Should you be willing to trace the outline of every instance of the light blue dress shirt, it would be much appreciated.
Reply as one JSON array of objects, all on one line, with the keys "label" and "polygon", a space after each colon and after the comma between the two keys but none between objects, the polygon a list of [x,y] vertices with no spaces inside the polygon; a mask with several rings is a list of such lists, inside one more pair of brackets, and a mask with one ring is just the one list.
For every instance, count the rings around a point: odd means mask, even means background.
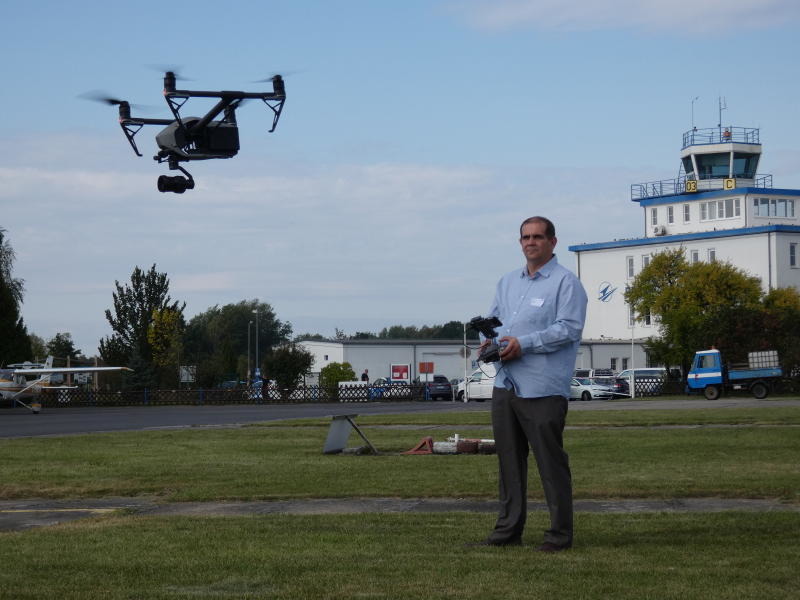
[{"label": "light blue dress shirt", "polygon": [[587,296],[581,282],[572,272],[560,265],[555,255],[532,276],[528,276],[527,266],[513,271],[502,277],[497,285],[495,298],[489,316],[497,316],[504,325],[497,328],[498,338],[511,335],[519,340],[522,350],[521,358],[495,363],[497,373],[494,386],[514,390],[518,396],[531,398],[558,395],[569,398],[570,386],[586,316]]}]

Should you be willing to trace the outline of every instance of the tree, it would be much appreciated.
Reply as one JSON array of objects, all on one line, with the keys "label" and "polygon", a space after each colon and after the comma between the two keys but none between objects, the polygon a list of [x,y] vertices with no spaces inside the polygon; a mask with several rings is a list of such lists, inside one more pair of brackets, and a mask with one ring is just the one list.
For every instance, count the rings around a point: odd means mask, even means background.
[{"label": "tree", "polygon": [[153,363],[158,369],[161,386],[179,385],[179,375],[180,359],[183,346],[182,340],[185,324],[182,313],[176,310],[166,308],[154,311],[152,321],[148,330],[147,337],[152,349]]},{"label": "tree", "polygon": [[28,337],[31,345],[32,358],[37,361],[46,357],[48,353],[46,342],[43,338],[33,333],[29,333]]},{"label": "tree", "polygon": [[24,283],[22,279],[13,277],[13,265],[15,258],[15,253],[10,243],[5,236],[5,230],[0,227],[0,365],[27,360],[33,358],[29,336],[19,309],[23,301]]},{"label": "tree", "polygon": [[325,341],[326,339],[324,336],[318,333],[314,334],[308,333],[304,333],[294,337],[294,342],[307,341]]},{"label": "tree", "polygon": [[300,377],[308,373],[313,365],[314,359],[312,354],[300,347],[289,343],[274,350],[265,358],[265,379],[275,379],[283,399],[287,399],[297,387]]},{"label": "tree", "polygon": [[185,305],[171,299],[169,295],[169,280],[166,273],[158,273],[154,263],[149,271],[145,272],[137,266],[132,272],[130,285],[121,285],[119,281],[115,281],[116,292],[113,293],[113,315],[111,310],[106,310],[105,315],[114,333],[108,337],[101,339],[99,350],[103,359],[112,364],[121,364],[139,370],[136,376],[129,379],[137,382],[137,387],[153,385],[157,383],[153,368],[153,349],[147,335],[157,311],[176,311],[182,315]]},{"label": "tree", "polygon": [[[190,319],[187,325],[184,340],[184,355],[187,361],[196,365],[198,383],[204,387],[212,387],[227,379],[245,379],[247,375],[248,337],[250,341],[250,360],[254,367],[263,365],[255,365],[256,354],[262,363],[272,348],[290,341],[291,325],[278,319],[273,309],[269,304],[254,300],[245,300],[235,304],[229,304],[221,307],[216,305]],[[259,345],[256,353],[256,341]],[[257,311],[258,319],[253,311]]]},{"label": "tree", "polygon": [[800,346],[797,342],[800,337],[800,293],[797,289],[793,288],[779,288],[771,290],[764,298],[764,321],[763,334],[768,341],[770,347],[765,349],[777,349],[785,375],[792,375],[797,373],[800,368]]},{"label": "tree", "polygon": [[356,380],[356,375],[350,363],[346,362],[340,363],[332,362],[321,369],[319,377],[319,383],[320,387],[326,394],[329,399],[336,399],[338,392],[338,383],[344,381],[352,381]]},{"label": "tree", "polygon": [[81,350],[76,349],[70,333],[58,333],[46,343],[46,347],[47,353],[57,358],[74,360],[82,356]]},{"label": "tree", "polygon": [[[639,320],[649,313],[659,325],[660,338],[650,338],[648,348],[654,360],[669,365],[680,365],[685,374],[696,350],[718,344],[730,332],[732,323],[739,323],[747,315],[753,316],[759,310],[761,294],[760,280],[725,262],[698,263],[688,264],[682,249],[658,253],[633,281],[625,296]],[[730,347],[731,354],[740,353],[740,348]],[[745,335],[739,339],[753,343]]]}]

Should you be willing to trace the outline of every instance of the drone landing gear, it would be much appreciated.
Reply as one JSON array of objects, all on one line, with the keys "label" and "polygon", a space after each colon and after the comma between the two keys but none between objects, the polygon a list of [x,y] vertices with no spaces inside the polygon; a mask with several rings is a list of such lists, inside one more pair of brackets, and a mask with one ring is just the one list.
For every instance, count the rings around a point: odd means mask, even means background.
[{"label": "drone landing gear", "polygon": [[169,166],[170,170],[179,170],[187,176],[169,176],[163,175],[158,178],[157,183],[157,187],[160,192],[172,192],[182,194],[188,189],[193,189],[195,184],[193,179],[189,172],[177,164],[177,162],[170,161]]}]

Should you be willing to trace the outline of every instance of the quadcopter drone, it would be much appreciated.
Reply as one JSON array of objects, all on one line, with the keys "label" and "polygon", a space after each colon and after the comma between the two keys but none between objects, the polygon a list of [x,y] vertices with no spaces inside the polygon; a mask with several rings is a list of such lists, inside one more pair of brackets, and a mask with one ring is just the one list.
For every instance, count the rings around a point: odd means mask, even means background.
[{"label": "quadcopter drone", "polygon": [[[166,126],[155,136],[159,151],[153,158],[159,163],[167,162],[170,170],[180,170],[185,176],[158,176],[157,187],[160,192],[184,193],[188,189],[194,189],[194,180],[188,171],[180,166],[180,162],[225,158],[236,156],[240,147],[235,111],[246,99],[261,99],[273,113],[271,133],[275,130],[286,98],[284,82],[281,75],[275,75],[262,82],[272,82],[273,92],[253,93],[237,91],[193,91],[176,89],[176,74],[168,70],[164,76],[164,97],[175,120],[132,117],[129,102],[112,98],[97,98],[107,103],[119,106],[119,123],[127,139],[137,156],[141,156],[134,138],[144,125],[159,125]],[[218,102],[203,117],[182,117],[180,111],[189,98],[220,98]]]}]

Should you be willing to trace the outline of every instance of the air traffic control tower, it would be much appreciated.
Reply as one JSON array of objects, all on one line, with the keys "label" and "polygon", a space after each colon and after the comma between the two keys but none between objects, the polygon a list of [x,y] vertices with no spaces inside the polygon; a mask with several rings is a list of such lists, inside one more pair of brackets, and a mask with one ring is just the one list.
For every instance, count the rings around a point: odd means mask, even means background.
[{"label": "air traffic control tower", "polygon": [[[630,189],[630,197],[643,212],[644,236],[606,242],[573,245],[569,249],[576,253],[577,273],[590,297],[584,339],[642,340],[658,334],[658,323],[647,314],[643,320],[634,319],[623,297],[626,288],[656,253],[669,249],[682,248],[689,262],[708,261],[726,261],[759,278],[765,291],[778,287],[793,286],[800,289],[800,189],[774,189],[771,175],[757,174],[762,151],[759,128],[719,126],[713,128],[693,129],[683,134],[678,178],[633,184]],[[608,367],[602,364],[593,367]]]}]

